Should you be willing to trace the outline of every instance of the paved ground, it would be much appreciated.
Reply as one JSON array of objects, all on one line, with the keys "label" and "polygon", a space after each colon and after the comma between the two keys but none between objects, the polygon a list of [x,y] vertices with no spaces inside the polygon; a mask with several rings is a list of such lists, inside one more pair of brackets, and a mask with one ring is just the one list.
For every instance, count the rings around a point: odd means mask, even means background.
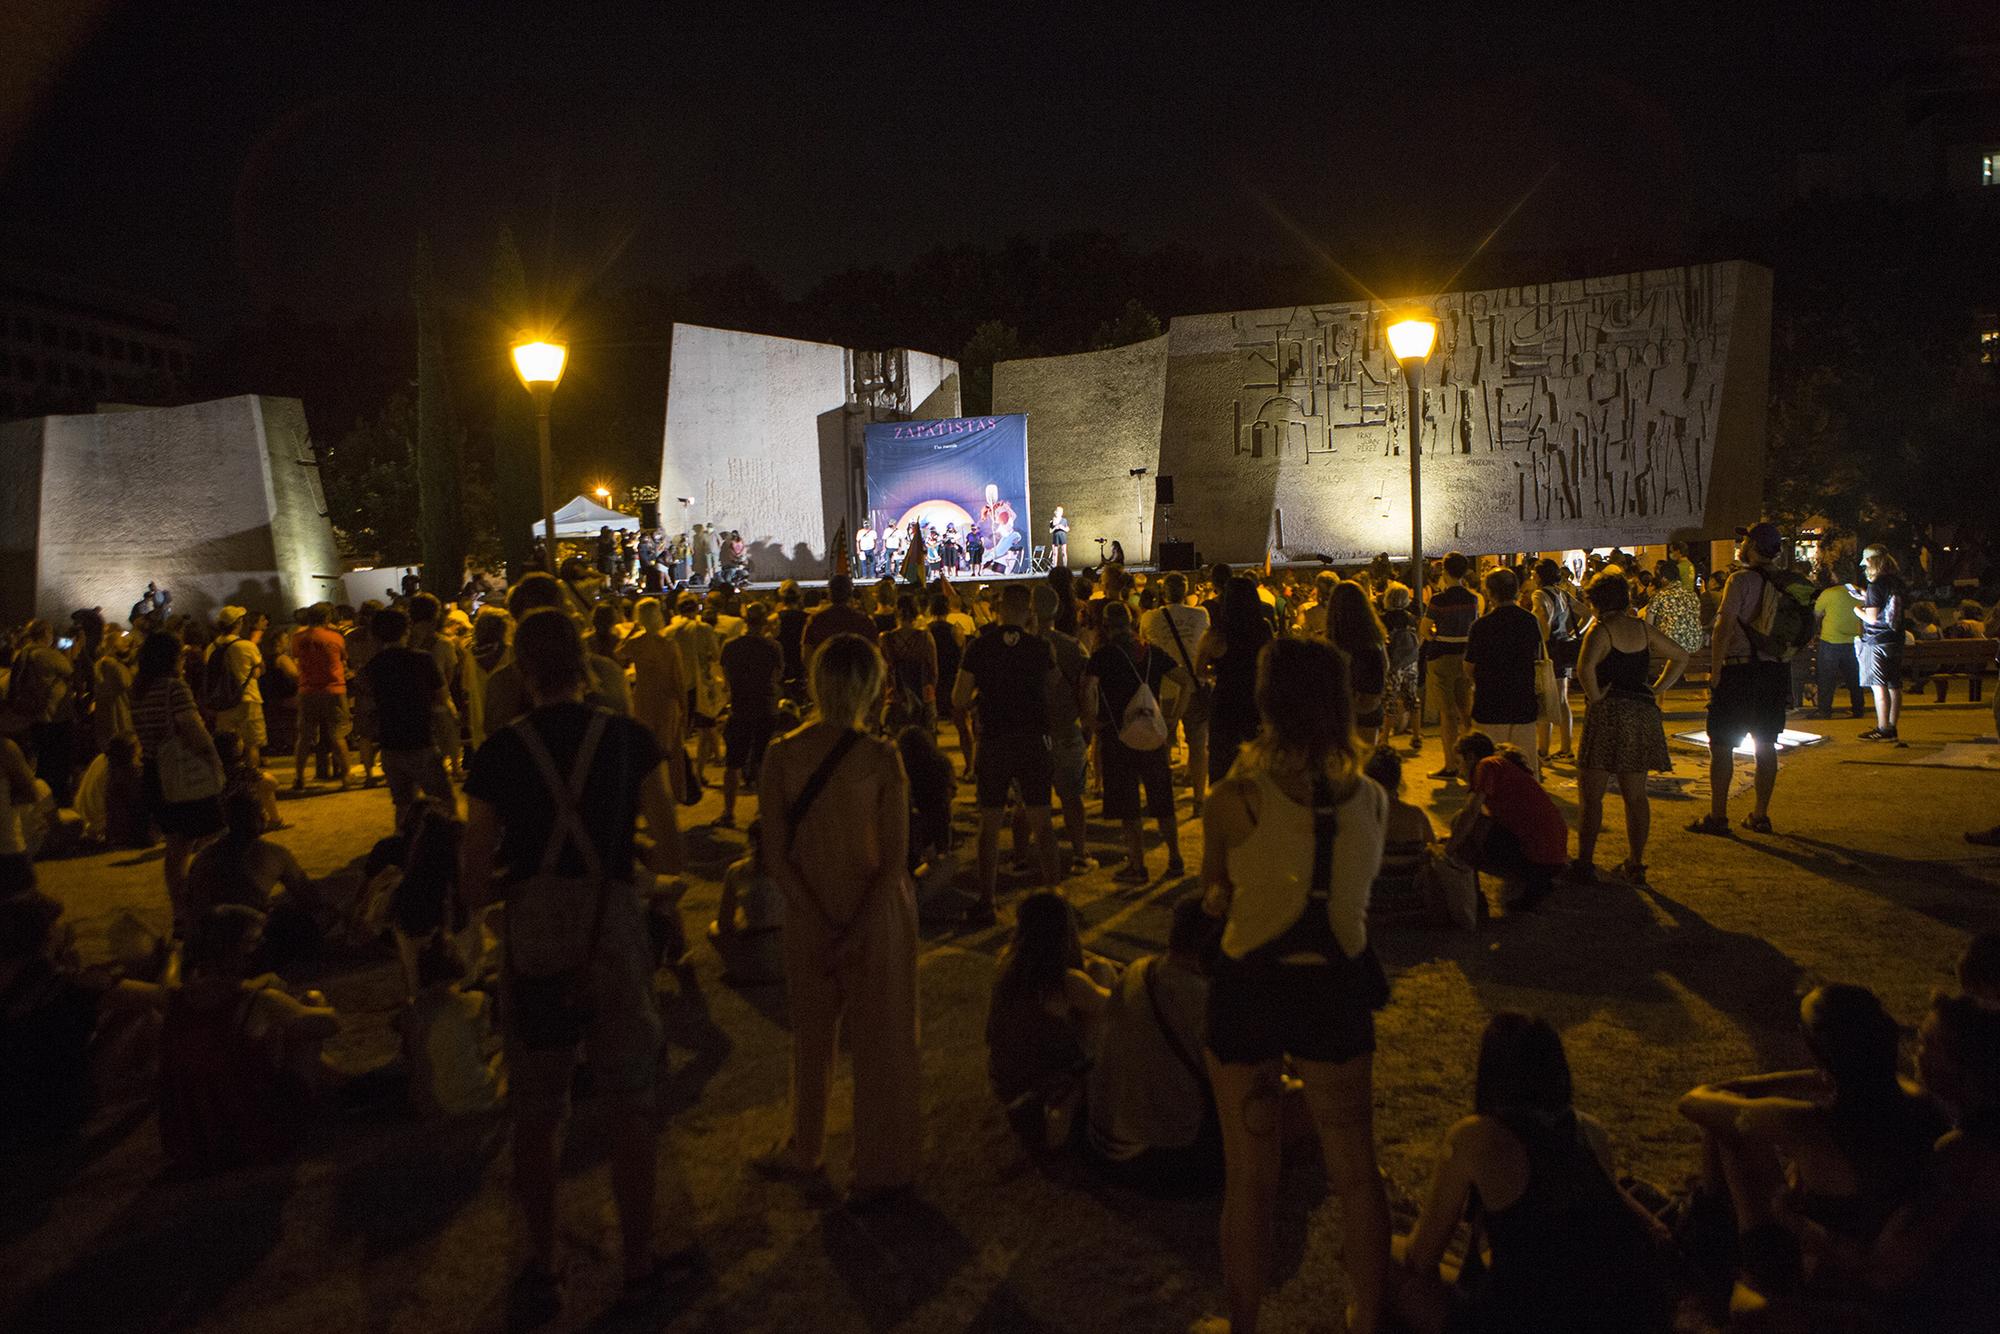
[{"label": "paved ground", "polygon": [[[1656,799],[1651,891],[1563,889],[1536,915],[1495,922],[1481,935],[1398,929],[1378,938],[1396,981],[1377,1056],[1378,1133],[1384,1166],[1403,1191],[1419,1189],[1436,1136],[1469,1106],[1473,1047],[1486,1014],[1508,1006],[1547,1013],[1565,1032],[1582,1104],[1606,1121],[1627,1170],[1668,1183],[1693,1167],[1695,1140],[1668,1108],[1672,1096],[1702,1078],[1799,1059],[1794,997],[1822,978],[1874,986],[1900,1015],[1914,1019],[1970,931],[2000,924],[2000,855],[1963,844],[1960,831],[2000,820],[2000,776],[1937,763],[1993,728],[1986,706],[1913,705],[1900,750],[1856,743],[1862,721],[1821,725],[1831,742],[1786,756],[1771,836],[1703,840],[1682,831],[1706,794],[1705,755],[1677,747],[1680,796]],[[1071,1163],[1031,1163],[1012,1142],[984,1085],[981,1023],[1000,930],[966,936],[928,928],[922,970],[928,1140],[922,1203],[903,1215],[860,1222],[817,1194],[758,1180],[743,1163],[783,1134],[786,1043],[782,989],[730,990],[705,950],[686,994],[664,979],[672,1040],[662,1155],[663,1245],[700,1241],[714,1276],[665,1320],[622,1322],[607,1316],[616,1239],[603,1164],[587,1111],[572,1127],[563,1229],[580,1262],[568,1315],[571,1328],[864,1330],[1174,1330],[1219,1303],[1213,1202],[1159,1203],[1101,1184]],[[330,1122],[294,1168],[189,1183],[164,1177],[153,1124],[141,1112],[113,1124],[49,1199],[9,1207],[0,1236],[0,1329],[118,1331],[485,1330],[505,1327],[505,1286],[514,1261],[502,1124],[483,1122],[437,1131],[382,1114]],[[1272,1330],[1327,1329],[1342,1305],[1335,1255],[1341,1222],[1308,1163],[1288,1176],[1283,1273],[1268,1310]],[[44,885],[68,904],[89,951],[104,952],[127,912],[156,927],[164,920],[156,859],[108,854],[42,866]],[[348,867],[388,823],[388,798],[379,791],[288,801],[285,840],[316,875]],[[1096,950],[1128,959],[1158,946],[1171,901],[1193,881],[1122,890],[1101,872],[1070,883]],[[395,986],[385,959],[344,960],[319,980],[352,1023],[334,1055],[359,1067],[387,1052]],[[740,835],[699,829],[686,920],[697,934]],[[1444,820],[1457,802],[1419,779],[1416,796]],[[1624,857],[1615,800],[1600,863]],[[1678,731],[1699,726],[1697,696],[1678,693]],[[844,1089],[839,1090],[831,1162],[843,1164]],[[1550,788],[1572,806],[1574,783],[1558,768]],[[1116,831],[1094,823],[1092,839],[1110,851]],[[1198,862],[1199,828],[1185,833],[1190,865]],[[692,817],[714,818],[713,796]]]}]

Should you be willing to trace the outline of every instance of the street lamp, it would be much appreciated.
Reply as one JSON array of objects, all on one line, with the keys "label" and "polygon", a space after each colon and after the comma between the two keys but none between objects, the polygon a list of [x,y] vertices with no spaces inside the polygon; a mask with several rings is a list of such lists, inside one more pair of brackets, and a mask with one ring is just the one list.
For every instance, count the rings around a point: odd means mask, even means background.
[{"label": "street lamp", "polygon": [[1392,353],[1403,370],[1408,395],[1411,514],[1411,546],[1409,579],[1412,598],[1420,601],[1423,587],[1423,548],[1421,510],[1421,449],[1422,371],[1435,346],[1438,330],[1437,321],[1427,311],[1404,314],[1385,330]]},{"label": "street lamp", "polygon": [[550,435],[550,406],[553,393],[562,376],[567,360],[567,343],[540,338],[524,331],[511,349],[517,375],[534,400],[537,418],[542,506],[544,514],[544,568],[552,574],[556,569],[557,547],[554,517],[554,496],[552,454]]}]

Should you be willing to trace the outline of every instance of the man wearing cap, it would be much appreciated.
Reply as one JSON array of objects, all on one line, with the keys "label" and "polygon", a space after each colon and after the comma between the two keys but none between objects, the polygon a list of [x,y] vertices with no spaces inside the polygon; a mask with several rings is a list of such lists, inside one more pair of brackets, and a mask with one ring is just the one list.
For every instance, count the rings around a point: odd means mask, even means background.
[{"label": "man wearing cap", "polygon": [[1736,569],[1727,579],[1712,636],[1712,682],[1706,722],[1711,756],[1711,812],[1688,826],[1696,834],[1728,835],[1727,803],[1734,765],[1734,748],[1747,733],[1753,740],[1755,751],[1754,807],[1744,825],[1756,832],[1770,832],[1769,806],[1777,774],[1777,740],[1785,722],[1790,695],[1790,665],[1756,653],[1746,626],[1755,621],[1765,598],[1778,594],[1766,571],[1774,565],[1783,546],[1778,526],[1767,521],[1737,531]]},{"label": "man wearing cap", "polygon": [[235,733],[242,741],[246,766],[253,771],[260,765],[262,750],[269,743],[259,682],[263,669],[262,655],[258,644],[263,632],[263,617],[249,617],[244,608],[232,605],[221,608],[217,618],[218,636],[209,647],[206,660],[208,674],[227,673],[227,685],[211,699],[234,699],[235,703],[216,712],[216,729]]}]

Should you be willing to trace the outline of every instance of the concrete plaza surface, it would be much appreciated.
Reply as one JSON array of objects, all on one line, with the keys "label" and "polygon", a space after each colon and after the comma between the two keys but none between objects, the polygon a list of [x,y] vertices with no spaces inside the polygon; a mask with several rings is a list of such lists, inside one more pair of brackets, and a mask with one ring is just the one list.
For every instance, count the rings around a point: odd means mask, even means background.
[{"label": "concrete plaza surface", "polygon": [[[1706,754],[1676,744],[1676,772],[1655,801],[1650,887],[1564,887],[1535,914],[1495,920],[1476,935],[1401,927],[1377,932],[1395,995],[1380,1019],[1375,1098],[1382,1163],[1400,1194],[1419,1194],[1439,1134],[1469,1108],[1476,1039],[1488,1013],[1510,1007],[1549,1015],[1567,1041],[1581,1106],[1606,1122],[1624,1170],[1672,1186],[1696,1166],[1696,1136],[1670,1110],[1674,1096],[1701,1079],[1803,1061],[1795,997],[1821,979],[1875,987],[1901,1019],[1914,1021],[1970,932],[2000,925],[2000,852],[1965,845],[1961,832],[2000,821],[2000,775],[1963,765],[2000,751],[1968,748],[1994,731],[1989,708],[1962,702],[1910,705],[1901,748],[1857,742],[1866,721],[1794,722],[1831,740],[1784,756],[1772,834],[1702,839],[1683,827],[1706,804]],[[602,1146],[587,1103],[571,1125],[562,1225],[573,1267],[562,1328],[710,1330],[1174,1330],[1221,1305],[1215,1200],[1157,1201],[1101,1182],[1079,1163],[1033,1161],[1010,1135],[986,1086],[982,1019],[1004,926],[967,935],[937,924],[921,940],[927,1164],[919,1199],[899,1212],[852,1216],[831,1189],[765,1182],[747,1164],[785,1134],[787,1045],[782,987],[733,990],[701,947],[690,984],[660,978],[670,1037],[659,1160],[662,1248],[699,1243],[709,1272],[647,1317],[613,1315],[617,1240]],[[508,1327],[507,1284],[519,1261],[502,1118],[435,1129],[383,1110],[328,1117],[293,1166],[192,1181],[167,1176],[152,1119],[142,1109],[119,1119],[39,1198],[9,1184],[0,1249],[0,1328],[16,1331],[496,1330]],[[1269,1329],[1330,1329],[1345,1301],[1337,1259],[1341,1219],[1311,1161],[1288,1171]],[[111,853],[40,865],[43,886],[66,903],[87,954],[102,954],[122,914],[165,922],[157,858]],[[381,789],[287,801],[285,841],[315,876],[347,869],[390,824]],[[1128,960],[1159,947],[1172,901],[1196,881],[1115,887],[1106,869],[1068,882],[1095,950]],[[350,1021],[332,1056],[357,1069],[389,1055],[398,982],[384,951],[346,956],[314,977]],[[742,835],[704,827],[719,811],[713,793],[689,814],[694,870],[683,914],[697,940]],[[1435,734],[1409,763],[1412,796],[1444,823],[1463,793],[1416,777],[1438,762]],[[845,1183],[847,1087],[837,1086],[829,1160],[834,1189]],[[1670,732],[1699,728],[1700,695],[1683,689],[1670,700]],[[1626,851],[1615,797],[1598,863],[1616,865]],[[1547,781],[1574,821],[1574,772],[1556,765]],[[1117,829],[1093,817],[1095,850],[1112,855]],[[1190,867],[1199,865],[1199,824],[1182,831]],[[969,788],[961,788],[960,831],[970,831]]]}]

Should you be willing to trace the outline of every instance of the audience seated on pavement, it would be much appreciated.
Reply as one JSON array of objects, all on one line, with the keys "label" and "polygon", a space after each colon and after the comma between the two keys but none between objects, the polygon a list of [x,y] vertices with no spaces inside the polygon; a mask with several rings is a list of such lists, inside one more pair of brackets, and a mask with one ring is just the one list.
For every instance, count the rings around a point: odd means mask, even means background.
[{"label": "audience seated on pavement", "polygon": [[1833,983],[1811,991],[1800,1005],[1801,1028],[1815,1061],[1814,1068],[1742,1077],[1697,1087],[1681,1098],[1678,1111],[1703,1131],[1704,1177],[1695,1205],[1709,1244],[1695,1248],[1711,1307],[1728,1285],[1728,1246],[1714,1243],[1724,1214],[1734,1218],[1736,1283],[1729,1305],[1739,1312],[1755,1311],[1772,1301],[1855,1296],[1838,1273],[1821,1273],[1814,1250],[1801,1250],[1802,1231],[1809,1222],[1835,1244],[1865,1249],[1873,1245],[1888,1219],[1912,1199],[1929,1166],[1931,1146],[1947,1126],[1936,1104],[1897,1075],[1899,1027],[1872,992],[1857,986]]},{"label": "audience seated on pavement", "polygon": [[1175,904],[1166,952],[1142,957],[1126,968],[1111,989],[1098,1021],[1096,1053],[1087,1077],[1087,1139],[1094,1156],[1114,1178],[1149,1191],[1172,1193],[1210,1191],[1221,1185],[1223,1165],[1219,1122],[1201,1053],[1204,1049],[1208,959],[1217,947],[1218,924],[1203,911],[1199,893],[1185,896]]},{"label": "audience seated on pavement", "polygon": [[1418,879],[1434,855],[1438,837],[1427,812],[1403,799],[1402,759],[1392,748],[1381,746],[1374,749],[1363,765],[1363,773],[1381,787],[1390,799],[1381,865],[1370,892],[1369,907],[1371,919],[1379,922],[1428,920],[1430,915]]},{"label": "audience seated on pavement", "polygon": [[435,1118],[476,1114],[494,1109],[505,1096],[507,1079],[492,1022],[491,993],[463,988],[467,969],[449,935],[440,930],[425,939],[416,952],[416,995],[397,1018],[411,1107],[422,1117]]},{"label": "audience seated on pavement", "polygon": [[1552,891],[1556,875],[1568,866],[1568,830],[1560,811],[1542,787],[1525,755],[1513,746],[1497,747],[1486,733],[1473,730],[1458,742],[1460,772],[1470,773],[1470,798],[1453,823],[1450,847],[1454,856],[1475,870],[1496,876],[1516,888],[1505,904],[1514,911],[1530,910]]},{"label": "audience seated on pavement", "polygon": [[253,909],[268,916],[260,934],[263,940],[262,962],[279,969],[318,950],[336,917],[290,850],[266,837],[263,795],[251,788],[240,788],[230,793],[224,808],[227,827],[222,836],[197,853],[190,866],[187,891],[189,910],[197,920],[218,905],[233,904]]},{"label": "audience seated on pavement", "polygon": [[[1481,1041],[1472,1113],[1447,1131],[1413,1232],[1396,1240],[1395,1309],[1413,1331],[1481,1330],[1587,1334],[1614,1329],[1632,1334],[1672,1329],[1674,1303],[1662,1252],[1666,1231],[1617,1183],[1607,1136],[1602,1125],[1573,1107],[1572,1078],[1560,1038],[1547,1020],[1505,1011],[1492,1018]],[[1475,1230],[1459,1269],[1446,1264],[1447,1250],[1463,1217]],[[1481,1260],[1482,1232],[1492,1260]]]},{"label": "audience seated on pavement", "polygon": [[210,909],[199,918],[186,955],[184,984],[168,998],[161,1040],[159,1114],[161,1139],[169,1159],[180,1168],[203,1171],[282,1160],[296,1150],[316,1092],[334,1082],[319,1048],[340,1029],[338,1017],[315,991],[293,998],[273,974],[253,975],[251,969],[261,943],[264,914],[230,902]]},{"label": "audience seated on pavement", "polygon": [[723,980],[738,984],[758,985],[782,982],[784,977],[783,936],[785,905],[781,890],[764,865],[761,820],[748,825],[746,855],[730,865],[725,873],[715,920],[709,925],[708,936],[724,965]]},{"label": "audience seated on pavement", "polygon": [[1013,1126],[1030,1143],[1053,1148],[1067,1146],[1083,1093],[1093,1027],[1108,1002],[1110,991],[1086,970],[1074,910],[1067,899],[1051,890],[1029,894],[1018,906],[1015,932],[994,984],[986,1024],[989,1079]]}]

